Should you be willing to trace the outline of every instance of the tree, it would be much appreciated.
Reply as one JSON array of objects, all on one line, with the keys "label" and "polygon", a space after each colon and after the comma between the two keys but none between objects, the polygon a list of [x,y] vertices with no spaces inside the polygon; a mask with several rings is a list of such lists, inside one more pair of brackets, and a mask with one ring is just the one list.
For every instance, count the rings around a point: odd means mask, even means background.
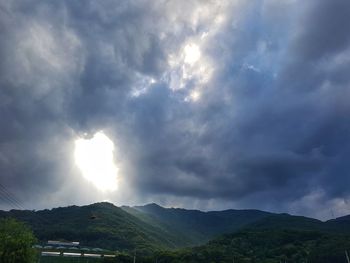
[{"label": "tree", "polygon": [[36,239],[31,230],[27,226],[22,223],[11,218],[4,219],[0,219],[0,263],[15,263],[19,262],[24,263],[31,263],[35,261],[36,251],[32,247],[36,241]]}]

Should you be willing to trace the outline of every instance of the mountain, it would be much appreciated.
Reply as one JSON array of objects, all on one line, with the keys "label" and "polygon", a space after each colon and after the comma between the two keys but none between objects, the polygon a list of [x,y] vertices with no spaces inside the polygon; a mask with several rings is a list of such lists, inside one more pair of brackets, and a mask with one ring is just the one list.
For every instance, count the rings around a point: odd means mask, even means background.
[{"label": "mountain", "polygon": [[271,215],[271,213],[255,210],[230,210],[205,212],[197,210],[191,210],[176,208],[164,208],[154,203],[143,206],[127,207],[122,208],[142,220],[157,222],[161,222],[162,226],[167,229],[184,237],[189,245],[195,245],[202,244],[213,238],[225,233],[229,233],[234,232],[241,228]]},{"label": "mountain", "polygon": [[12,210],[8,212],[0,211],[0,217],[13,217],[29,224],[33,230],[38,239],[43,241],[50,240],[62,240],[80,241],[82,245],[112,249],[125,250],[133,249],[136,247],[140,250],[151,250],[157,248],[174,248],[180,245],[181,242],[161,228],[154,225],[147,224],[120,208],[108,203],[98,203],[86,206],[74,206],[59,208],[55,208],[51,210],[33,211]]},{"label": "mountain", "polygon": [[346,215],[348,216],[345,216],[330,220],[326,221],[325,223],[327,226],[327,228],[333,231],[334,231],[342,233],[346,233],[350,234],[350,215]]},{"label": "mountain", "polygon": [[330,220],[324,222],[316,219],[300,216],[294,216],[287,214],[273,214],[266,217],[249,225],[249,229],[264,229],[295,230],[314,231],[318,231],[326,233],[343,234],[350,234],[350,215]]},{"label": "mountain", "polygon": [[322,231],[327,231],[327,227],[325,223],[319,220],[311,218],[300,216],[295,216],[283,213],[284,214],[273,214],[260,220],[249,225],[249,228],[254,229],[279,229],[300,230],[304,230],[311,231],[309,230]]},{"label": "mountain", "polygon": [[346,235],[329,233],[317,231],[270,229],[245,229],[232,234],[224,235],[211,241],[205,245],[185,250],[179,250],[175,252],[165,251],[156,255],[157,261],[170,263],[185,262],[197,263],[204,262],[221,262],[250,263],[254,262],[265,263],[278,263],[282,262],[297,263],[305,262],[312,263],[342,263],[346,262],[345,251],[350,249],[350,236]]},{"label": "mountain", "polygon": [[255,233],[275,233],[271,236],[276,237],[286,231],[308,232],[313,231],[323,235],[350,234],[350,216],[344,217],[323,222],[315,219],[285,214],[277,214],[256,210],[236,210],[214,211],[207,212],[174,208],[165,208],[155,204],[149,204],[144,206],[126,207],[117,207],[112,204],[104,202],[83,206],[73,206],[56,208],[49,210],[34,211],[22,210],[0,211],[0,217],[13,217],[25,222],[31,226],[35,234],[40,241],[55,240],[61,240],[80,241],[82,245],[118,250],[136,250],[145,252],[203,245],[210,240],[219,240],[225,234],[233,234],[248,231]]},{"label": "mountain", "polygon": [[38,239],[43,241],[60,239],[80,241],[82,245],[122,250],[131,250],[135,248],[142,251],[169,248],[175,248],[192,246],[202,244],[221,234],[235,231],[244,226],[270,215],[270,213],[254,210],[229,210],[217,212],[204,212],[196,210],[192,210],[169,208],[164,208],[155,204],[133,207],[117,207],[112,204],[104,202],[85,206],[73,206],[56,208],[49,210],[34,211],[22,210],[0,211],[0,217],[13,217],[30,225]]}]

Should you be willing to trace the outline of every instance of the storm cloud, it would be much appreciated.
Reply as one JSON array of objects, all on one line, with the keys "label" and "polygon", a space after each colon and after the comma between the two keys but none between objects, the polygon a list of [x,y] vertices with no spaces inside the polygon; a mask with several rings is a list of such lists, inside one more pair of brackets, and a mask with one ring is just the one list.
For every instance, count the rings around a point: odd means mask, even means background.
[{"label": "storm cloud", "polygon": [[[296,0],[226,1],[29,1],[5,1],[0,1],[0,182],[24,208],[35,209],[108,200],[118,205],[156,202],[162,205],[203,209],[254,208],[326,218],[350,213],[349,201],[350,169],[350,73],[350,1],[344,0],[300,1]],[[83,179],[74,162],[74,141],[82,137],[88,137],[101,130],[115,143],[115,162],[119,169],[119,190],[111,193],[103,193]],[[0,209],[10,209],[12,204],[4,197],[0,202]]]}]

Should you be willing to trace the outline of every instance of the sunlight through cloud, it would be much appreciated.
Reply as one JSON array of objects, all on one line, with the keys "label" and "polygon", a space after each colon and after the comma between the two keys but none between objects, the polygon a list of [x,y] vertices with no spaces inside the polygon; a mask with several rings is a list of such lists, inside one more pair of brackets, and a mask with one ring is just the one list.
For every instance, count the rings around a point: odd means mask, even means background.
[{"label": "sunlight through cloud", "polygon": [[184,56],[185,54],[184,62],[188,64],[192,65],[200,59],[201,53],[199,48],[198,45],[191,43],[192,44],[187,44],[184,49]]},{"label": "sunlight through cloud", "polygon": [[114,162],[114,156],[113,158],[114,149],[114,145],[111,139],[110,139],[101,131],[95,134],[91,139],[86,139],[80,138],[75,141],[75,150],[74,155],[76,164],[80,170],[84,178],[95,185],[99,190],[106,191],[113,191],[117,189],[118,185],[117,177],[118,169]]}]

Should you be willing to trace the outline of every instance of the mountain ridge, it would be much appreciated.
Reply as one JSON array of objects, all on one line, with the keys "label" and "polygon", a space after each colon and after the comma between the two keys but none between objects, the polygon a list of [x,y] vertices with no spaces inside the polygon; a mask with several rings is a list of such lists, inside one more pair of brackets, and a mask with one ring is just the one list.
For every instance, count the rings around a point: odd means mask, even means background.
[{"label": "mountain ridge", "polygon": [[172,249],[202,245],[211,240],[226,234],[231,234],[246,229],[254,229],[258,231],[266,229],[287,229],[301,231],[311,230],[316,231],[340,233],[350,233],[350,215],[337,219],[329,220],[324,222],[316,219],[306,217],[290,215],[285,213],[278,214],[254,209],[244,209],[240,210],[230,209],[219,211],[208,211],[192,210],[181,208],[165,208],[157,204],[153,203],[142,206],[116,206],[108,201],[82,206],[75,205],[35,211],[29,210],[20,210],[0,211],[0,217],[13,217],[30,225],[36,235],[42,242],[52,239],[78,240],[84,245],[111,249],[126,250],[136,249],[143,251],[153,251],[159,249]]}]

